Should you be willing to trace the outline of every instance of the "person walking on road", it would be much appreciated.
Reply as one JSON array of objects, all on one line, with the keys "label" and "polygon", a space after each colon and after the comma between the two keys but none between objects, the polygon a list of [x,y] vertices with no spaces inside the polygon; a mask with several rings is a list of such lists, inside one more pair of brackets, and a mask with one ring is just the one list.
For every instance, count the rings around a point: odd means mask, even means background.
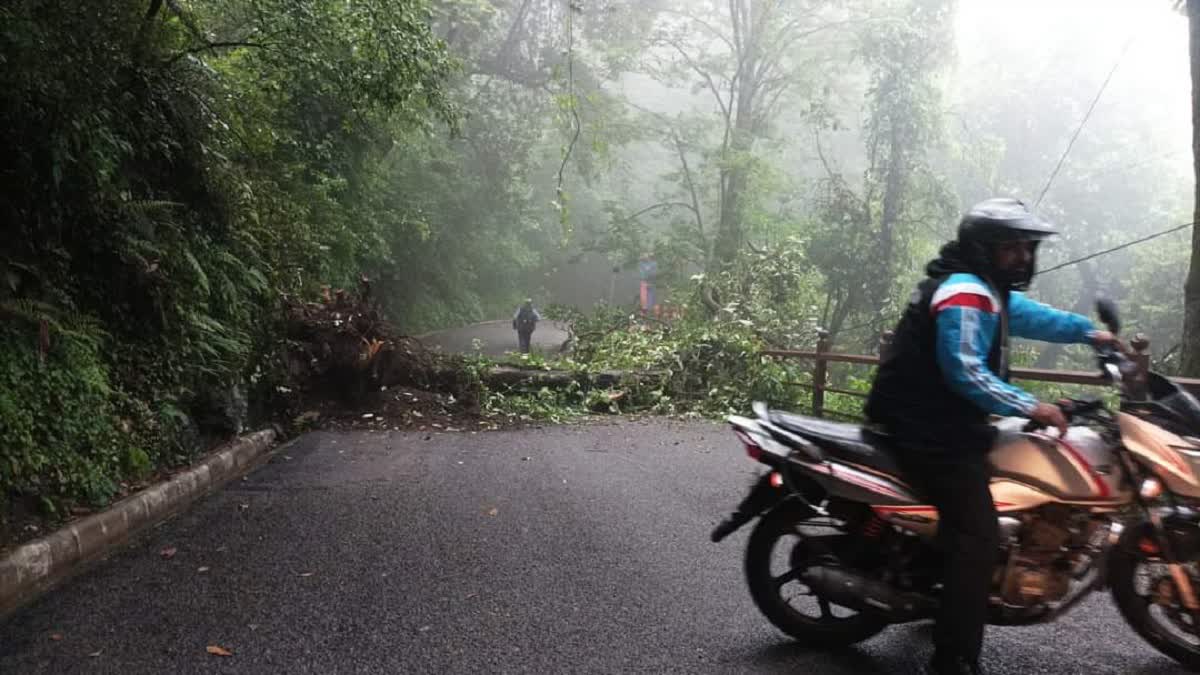
[{"label": "person walking on road", "polygon": [[531,337],[541,316],[534,306],[532,298],[527,298],[514,314],[512,325],[518,336],[519,347],[521,354],[528,354],[530,350]]}]

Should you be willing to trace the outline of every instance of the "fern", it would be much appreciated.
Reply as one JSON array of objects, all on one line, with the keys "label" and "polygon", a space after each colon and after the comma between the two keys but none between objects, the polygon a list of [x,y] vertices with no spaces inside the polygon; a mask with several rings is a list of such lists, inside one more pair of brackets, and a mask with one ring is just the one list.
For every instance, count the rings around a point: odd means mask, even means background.
[{"label": "fern", "polygon": [[63,309],[44,302],[28,298],[17,298],[0,301],[0,314],[6,314],[36,324],[44,322],[61,334],[78,339],[94,343],[99,342],[106,334],[94,318],[72,309]]},{"label": "fern", "polygon": [[200,262],[186,247],[183,251],[183,256],[194,274],[197,283],[206,295],[210,292],[210,286],[208,276]]},{"label": "fern", "polygon": [[33,322],[39,322],[45,320],[52,320],[60,314],[59,309],[47,303],[27,298],[18,298],[0,301],[0,311],[7,314]]},{"label": "fern", "polygon": [[183,208],[185,205],[179,202],[164,200],[131,200],[120,205],[120,211],[125,214],[147,219],[151,219],[156,215],[165,213]]}]

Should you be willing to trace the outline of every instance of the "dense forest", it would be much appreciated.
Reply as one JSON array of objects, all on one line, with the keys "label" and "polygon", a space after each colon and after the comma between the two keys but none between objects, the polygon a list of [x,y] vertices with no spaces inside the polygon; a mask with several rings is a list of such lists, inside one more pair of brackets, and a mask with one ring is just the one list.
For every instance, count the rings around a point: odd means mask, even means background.
[{"label": "dense forest", "polygon": [[[1188,20],[1175,2],[892,0],[122,0],[83,3],[13,0],[0,7],[0,211],[6,230],[0,249],[0,491],[12,505],[31,501],[48,512],[110,500],[129,481],[187,461],[215,440],[274,418],[287,374],[287,308],[367,283],[378,310],[399,332],[412,333],[505,317],[528,295],[574,324],[575,366],[671,371],[669,379],[640,393],[636,404],[677,412],[688,397],[723,412],[756,396],[784,397],[782,366],[754,357],[764,347],[812,347],[821,329],[845,351],[872,350],[965,206],[994,194],[1020,196],[1061,227],[1064,235],[1044,256],[1035,294],[1043,301],[1084,312],[1098,293],[1120,301],[1131,329],[1152,337],[1156,367],[1172,373],[1183,368],[1184,283],[1189,268],[1193,195]],[[673,324],[629,330],[639,260],[651,253],[657,261],[660,302],[683,313]],[[1085,353],[1027,347],[1020,359],[1046,368],[1084,365]]]}]

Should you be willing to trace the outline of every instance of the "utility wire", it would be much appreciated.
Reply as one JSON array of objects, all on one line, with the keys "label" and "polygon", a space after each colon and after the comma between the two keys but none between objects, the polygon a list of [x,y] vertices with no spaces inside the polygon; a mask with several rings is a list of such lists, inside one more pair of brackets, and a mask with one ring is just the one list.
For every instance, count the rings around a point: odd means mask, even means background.
[{"label": "utility wire", "polygon": [[1063,165],[1073,146],[1094,110],[1121,62],[1135,39],[1135,34],[1128,38],[1113,65],[1101,85],[1085,114],[1079,124],[1037,199],[1034,204],[1034,209],[1038,206],[1048,191]]},{"label": "utility wire", "polygon": [[1042,275],[1111,253],[1173,233],[1193,226],[1194,222],[1189,222],[1134,240],[1124,243],[1120,245],[1079,258],[1065,262],[1047,269],[1038,272],[1037,275]]},{"label": "utility wire", "polygon": [[[1056,265],[1047,269],[1038,271],[1037,275],[1042,275],[1059,270],[1121,250],[1170,234],[1181,231],[1193,226],[1194,222],[1188,222],[1122,244]],[[881,326],[887,319],[880,317],[870,321],[848,327],[844,327],[839,330],[839,334],[844,334],[867,328],[876,328]]]},{"label": "utility wire", "polygon": [[[1059,270],[1121,250],[1170,234],[1181,231],[1193,226],[1194,222],[1189,222],[1158,232],[1100,251],[1056,265],[1047,269],[1038,271],[1037,275],[1042,275]],[[886,318],[880,317],[873,320],[839,329],[838,334],[844,334],[868,328],[877,328],[884,324]]]},{"label": "utility wire", "polygon": [[[1078,258],[1067,261],[1036,273],[1039,276],[1062,269],[1149,241],[1170,234],[1181,231],[1193,226],[1194,222],[1188,222],[1103,250]],[[867,328],[878,328],[888,320],[883,317],[879,317],[870,321],[839,329],[839,334],[849,333]]]}]

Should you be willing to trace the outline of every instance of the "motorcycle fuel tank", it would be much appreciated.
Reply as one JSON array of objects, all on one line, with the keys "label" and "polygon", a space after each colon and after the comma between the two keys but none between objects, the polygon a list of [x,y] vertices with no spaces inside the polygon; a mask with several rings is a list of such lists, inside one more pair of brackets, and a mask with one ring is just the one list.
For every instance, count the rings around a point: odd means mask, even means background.
[{"label": "motorcycle fuel tank", "polygon": [[[1033,489],[1030,494],[1041,492],[1052,499],[1046,501],[1110,503],[1127,502],[1130,498],[1129,488],[1123,478],[1123,471],[1114,452],[1098,433],[1086,427],[1072,427],[1062,439],[1054,432],[1020,433],[1004,432],[990,456],[996,482],[1013,482]],[[1019,509],[1037,504],[1014,504],[1011,508]]]},{"label": "motorcycle fuel tank", "polygon": [[[994,472],[991,491],[998,513],[1025,511],[1052,502],[1089,505],[1108,508],[1131,501],[1132,495],[1115,454],[1099,434],[1085,427],[1072,427],[1065,438],[1059,439],[1055,433],[1024,433],[1011,430],[1003,432],[990,456]],[[875,504],[872,508],[884,519],[925,536],[931,536],[936,532],[937,512],[934,507],[915,501],[910,504]]]}]

